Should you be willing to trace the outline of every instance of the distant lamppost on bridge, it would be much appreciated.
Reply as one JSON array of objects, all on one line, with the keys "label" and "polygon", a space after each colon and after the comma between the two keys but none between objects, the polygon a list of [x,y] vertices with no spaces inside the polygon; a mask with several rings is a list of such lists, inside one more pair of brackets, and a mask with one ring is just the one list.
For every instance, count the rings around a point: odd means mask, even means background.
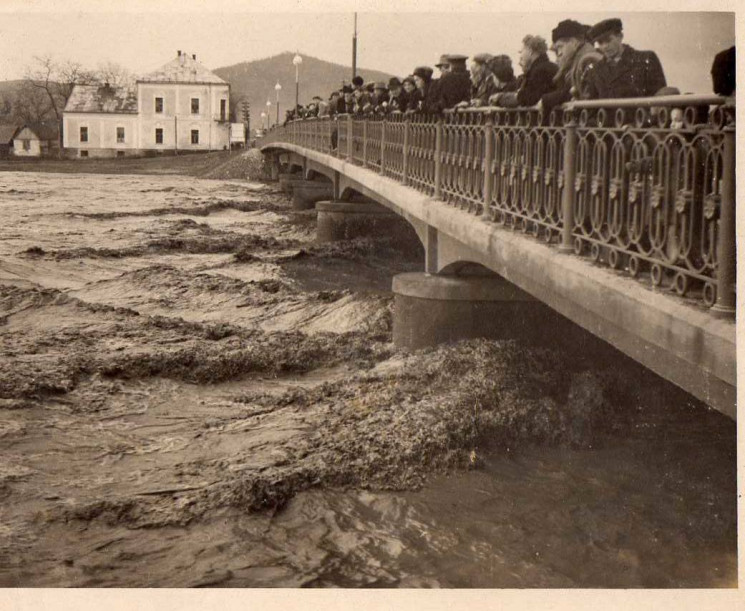
[{"label": "distant lamppost on bridge", "polygon": [[299,102],[299,67],[303,60],[301,56],[297,52],[292,61],[293,65],[295,66],[296,74],[296,92],[295,109],[297,109]]},{"label": "distant lamppost on bridge", "polygon": [[267,127],[271,126],[270,125],[271,109],[272,104],[270,100],[268,99],[266,103],[267,109]]},{"label": "distant lamppost on bridge", "polygon": [[279,123],[279,93],[282,88],[279,82],[277,82],[275,86],[276,96],[276,120],[277,126]]}]

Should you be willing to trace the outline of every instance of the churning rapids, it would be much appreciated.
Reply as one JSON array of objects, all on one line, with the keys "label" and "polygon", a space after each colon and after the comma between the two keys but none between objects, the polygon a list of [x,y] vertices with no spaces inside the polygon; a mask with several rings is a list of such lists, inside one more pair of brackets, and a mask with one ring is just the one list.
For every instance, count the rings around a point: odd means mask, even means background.
[{"label": "churning rapids", "polygon": [[471,341],[407,355],[396,352],[391,342],[392,275],[423,268],[419,248],[376,239],[314,245],[314,212],[291,212],[289,200],[271,185],[235,180],[208,180],[182,176],[86,175],[5,172],[0,183],[0,586],[150,586],[731,587],[737,585],[735,424],[624,359],[587,362],[517,342]]}]

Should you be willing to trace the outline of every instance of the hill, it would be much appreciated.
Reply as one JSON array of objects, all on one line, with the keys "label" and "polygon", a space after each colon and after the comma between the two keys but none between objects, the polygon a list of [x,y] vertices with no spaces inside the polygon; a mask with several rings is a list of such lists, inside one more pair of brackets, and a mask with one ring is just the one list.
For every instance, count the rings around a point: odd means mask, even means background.
[{"label": "hill", "polygon": [[[231,84],[231,97],[235,100],[245,97],[251,104],[251,126],[253,130],[260,125],[260,113],[266,110],[267,99],[272,102],[271,114],[272,124],[276,118],[276,96],[274,87],[277,82],[281,83],[280,100],[280,120],[283,120],[285,111],[294,105],[295,93],[295,68],[292,62],[295,53],[286,52],[275,56],[259,60],[237,64],[212,70],[216,74]],[[340,88],[343,82],[351,83],[351,67],[325,61],[301,54],[303,62],[300,68],[300,104],[307,104],[315,94],[327,100],[331,91]],[[394,75],[374,70],[358,69],[358,73],[366,81],[386,81]]]}]

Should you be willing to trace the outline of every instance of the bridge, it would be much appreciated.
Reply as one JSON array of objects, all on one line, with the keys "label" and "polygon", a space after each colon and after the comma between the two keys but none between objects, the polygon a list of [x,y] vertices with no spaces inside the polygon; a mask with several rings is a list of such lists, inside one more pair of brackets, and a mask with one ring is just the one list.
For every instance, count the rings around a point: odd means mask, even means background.
[{"label": "bridge", "polygon": [[[274,128],[258,143],[276,179],[283,166],[293,172],[295,191],[344,203],[357,193],[381,204],[410,223],[425,248],[425,269],[420,278],[393,279],[397,298],[503,300],[527,304],[533,298],[730,417],[736,418],[735,271],[735,122],[733,101],[717,96],[685,96],[573,102],[544,118],[539,110],[486,108],[446,113],[440,117],[394,113],[383,116],[302,119]],[[458,281],[478,267],[496,273],[508,289],[491,290]]]}]

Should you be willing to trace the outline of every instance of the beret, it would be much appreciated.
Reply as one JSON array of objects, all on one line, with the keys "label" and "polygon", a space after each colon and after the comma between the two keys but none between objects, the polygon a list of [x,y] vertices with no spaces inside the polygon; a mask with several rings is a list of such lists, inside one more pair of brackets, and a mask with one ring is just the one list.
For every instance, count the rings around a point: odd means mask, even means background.
[{"label": "beret", "polygon": [[486,63],[492,59],[493,57],[491,54],[487,53],[482,53],[475,55],[472,57],[472,61],[478,63],[482,64]]},{"label": "beret", "polygon": [[611,18],[599,22],[592,27],[587,34],[587,38],[592,42],[593,42],[605,34],[610,33],[621,33],[623,29],[622,21],[617,18]]},{"label": "beret", "polygon": [[418,76],[426,81],[430,80],[433,72],[431,68],[426,66],[419,66],[413,71],[413,76]]}]

